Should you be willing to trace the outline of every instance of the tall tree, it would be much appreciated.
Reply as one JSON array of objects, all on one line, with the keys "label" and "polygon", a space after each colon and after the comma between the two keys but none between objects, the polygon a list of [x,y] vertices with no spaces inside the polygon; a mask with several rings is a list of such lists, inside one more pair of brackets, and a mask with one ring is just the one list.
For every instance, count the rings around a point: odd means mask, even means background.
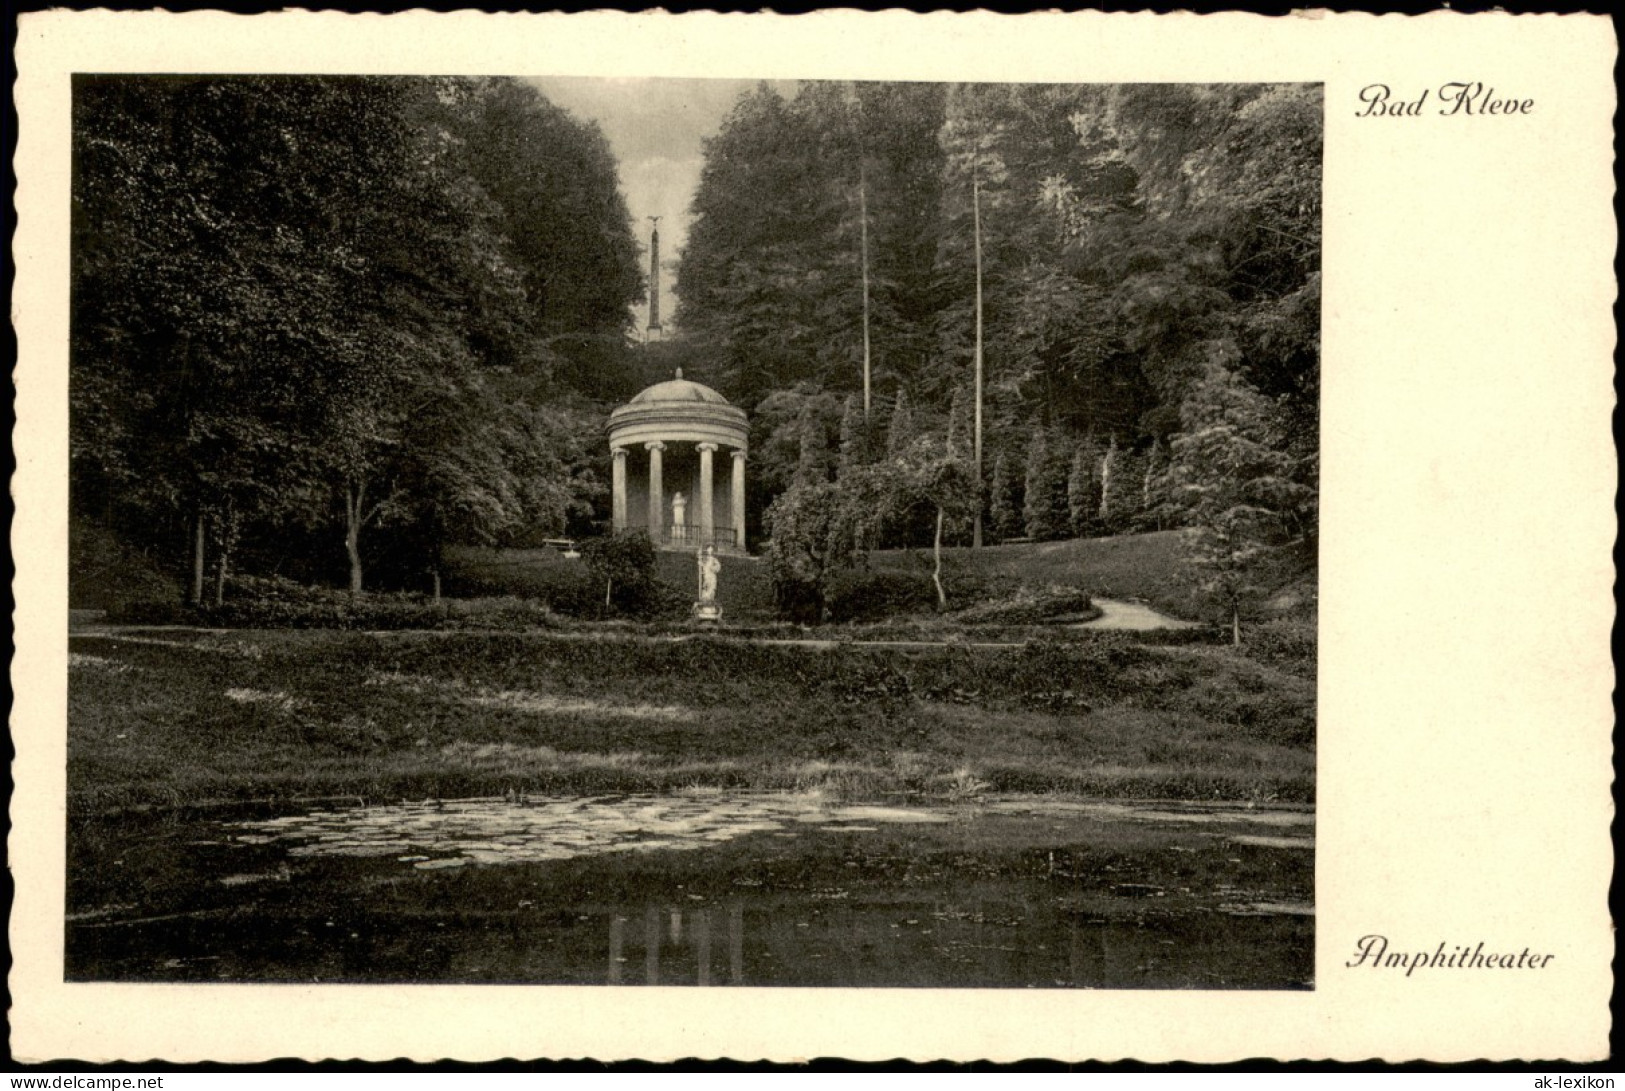
[{"label": "tall tree", "polygon": [[[1054,430],[1054,447],[1069,451],[1088,434],[1116,438],[1102,515],[1114,528],[1131,525],[1145,506],[1138,459],[1182,432],[1181,407],[1214,353],[1234,355],[1234,370],[1276,404],[1297,484],[1315,489],[1318,416],[1320,92],[1313,87],[1165,85],[1108,86],[827,84],[809,82],[789,98],[762,87],[744,98],[708,150],[695,233],[681,270],[687,306],[747,404],[800,384],[841,396],[861,389],[861,378],[908,389],[922,420],[950,415],[954,390],[972,389],[985,449],[1011,452],[1042,419]],[[902,536],[918,543],[930,534],[922,524]]]},{"label": "tall tree", "polygon": [[1091,442],[1078,445],[1074,452],[1067,480],[1067,493],[1071,532],[1076,537],[1086,537],[1098,513],[1099,502],[1096,478],[1096,460]]},{"label": "tall tree", "polygon": [[529,357],[511,363],[563,367],[569,384],[590,394],[623,345],[631,325],[630,304],[643,297],[644,287],[638,248],[609,145],[595,123],[580,123],[529,85],[511,79],[478,80],[450,120],[469,174],[499,209],[500,225],[522,277],[533,338],[524,348]]},{"label": "tall tree", "polygon": [[764,84],[741,98],[716,136],[707,140],[705,163],[693,203],[689,240],[677,273],[678,321],[690,334],[718,346],[720,380],[735,397],[751,405],[769,391],[818,375],[820,357],[843,346],[818,336],[820,308],[829,300],[828,282],[854,263],[840,261],[837,233],[842,201],[818,155],[821,138],[809,115]]},{"label": "tall tree", "polygon": [[1066,506],[1066,480],[1062,462],[1058,457],[1047,428],[1036,428],[1027,450],[1024,496],[1025,531],[1028,537],[1042,541],[1065,536],[1068,520]]},{"label": "tall tree", "polygon": [[923,502],[935,509],[932,543],[933,568],[932,577],[939,610],[947,610],[948,600],[942,579],[943,559],[942,551],[946,533],[951,525],[972,520],[980,510],[979,490],[969,467],[953,444],[938,436],[921,436],[899,457],[893,460],[890,465],[895,476],[897,497],[894,503],[901,507],[913,502]]},{"label": "tall tree", "polygon": [[840,425],[838,471],[843,474],[848,473],[869,461],[868,439],[868,426],[865,408],[856,395],[849,395],[844,403]]},{"label": "tall tree", "polygon": [[1281,426],[1276,408],[1220,358],[1214,358],[1193,388],[1184,406],[1184,430],[1175,440],[1173,473],[1178,496],[1190,522],[1190,558],[1203,588],[1228,616],[1235,645],[1242,643],[1242,616],[1266,586],[1272,564],[1292,542],[1293,532],[1312,522],[1313,492],[1296,480],[1291,456],[1283,450],[1275,431]]},{"label": "tall tree", "polygon": [[890,415],[887,436],[887,457],[897,458],[908,449],[915,439],[915,429],[912,410],[905,391],[900,388],[897,393],[892,411]]},{"label": "tall tree", "polygon": [[[497,387],[546,351],[550,327],[536,324],[535,292],[545,287],[558,324],[621,330],[638,283],[612,167],[600,137],[550,109],[532,108],[554,161],[541,197],[495,172],[480,180],[480,122],[492,101],[524,102],[501,81],[335,77],[118,77],[83,77],[75,84],[72,372],[75,511],[123,507],[130,532],[184,522],[193,596],[201,599],[205,558],[212,551],[218,598],[242,535],[320,523],[332,498],[353,589],[363,584],[363,528],[393,519],[478,535],[546,509],[553,486],[508,486],[540,465],[514,427],[489,427]],[[524,209],[565,231],[561,242],[523,247],[514,225]],[[491,487],[449,487],[459,464]],[[584,269],[593,286],[563,288]],[[447,518],[422,521],[421,513],[438,505]]]},{"label": "tall tree", "polygon": [[[194,510],[198,519],[227,529],[214,537],[221,551],[235,543],[235,526],[293,494],[294,479],[310,473],[322,433],[322,405],[311,389],[361,362],[369,335],[367,306],[380,298],[387,247],[411,230],[404,222],[419,206],[396,203],[421,177],[421,146],[414,112],[430,87],[385,78],[83,78],[76,87],[74,372],[89,397],[123,386],[149,392],[116,410],[123,425],[109,437],[121,450],[80,451],[104,467],[131,468],[133,459],[165,504]],[[76,479],[83,486],[97,476],[82,460]],[[225,573],[230,559],[222,552],[215,571]],[[80,403],[92,418],[107,410]]]},{"label": "tall tree", "polygon": [[803,406],[797,422],[798,454],[794,480],[807,483],[828,481],[831,477],[832,461],[826,427],[818,412],[816,403],[808,402]]},{"label": "tall tree", "polygon": [[1021,507],[1018,503],[1016,494],[1015,475],[1011,473],[1007,456],[1001,453],[995,460],[990,488],[989,516],[994,534],[1001,539],[1008,539],[1022,536],[1024,529]]}]

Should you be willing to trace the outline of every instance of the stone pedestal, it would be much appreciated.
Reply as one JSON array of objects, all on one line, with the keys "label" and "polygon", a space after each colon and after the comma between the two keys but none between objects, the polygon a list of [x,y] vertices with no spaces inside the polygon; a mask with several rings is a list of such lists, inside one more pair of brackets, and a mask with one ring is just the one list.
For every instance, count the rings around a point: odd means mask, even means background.
[{"label": "stone pedestal", "polygon": [[723,612],[721,606],[714,602],[695,602],[692,608],[692,615],[695,621],[720,622]]}]

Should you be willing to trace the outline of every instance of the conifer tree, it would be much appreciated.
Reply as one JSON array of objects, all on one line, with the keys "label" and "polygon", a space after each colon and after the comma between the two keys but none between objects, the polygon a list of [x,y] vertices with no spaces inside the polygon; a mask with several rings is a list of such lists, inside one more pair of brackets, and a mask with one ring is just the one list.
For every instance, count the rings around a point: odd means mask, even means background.
[{"label": "conifer tree", "polygon": [[838,472],[840,476],[847,476],[852,470],[869,462],[867,447],[867,431],[862,405],[857,395],[849,395],[844,404],[840,426]]},{"label": "conifer tree", "polygon": [[1024,530],[1022,518],[1017,502],[1015,485],[1007,457],[1001,453],[995,460],[990,491],[990,509],[989,516],[994,534],[1001,539],[1020,537]]},{"label": "conifer tree", "polygon": [[1170,511],[1169,494],[1170,461],[1161,441],[1156,440],[1146,456],[1143,476],[1140,486],[1140,506],[1139,523],[1144,528],[1162,530],[1174,512]]},{"label": "conifer tree", "polygon": [[820,420],[810,401],[800,412],[797,426],[799,442],[799,450],[797,464],[793,479],[793,483],[812,483],[829,481],[830,455],[824,423]]},{"label": "conifer tree", "polygon": [[1092,524],[1095,508],[1094,477],[1094,458],[1090,443],[1079,446],[1074,452],[1067,483],[1068,505],[1072,533],[1076,537],[1084,537]]},{"label": "conifer tree", "polygon": [[887,457],[894,460],[902,456],[909,449],[915,434],[912,413],[905,391],[899,388],[887,431]]},{"label": "conifer tree", "polygon": [[1100,485],[1099,517],[1102,523],[1108,522],[1111,516],[1114,502],[1114,476],[1118,454],[1115,434],[1110,439],[1106,450],[1101,456],[1099,477]]},{"label": "conifer tree", "polygon": [[1035,429],[1027,454],[1024,501],[1025,528],[1027,536],[1035,540],[1052,540],[1066,533],[1067,523],[1065,481],[1055,459],[1050,438],[1046,429]]},{"label": "conifer tree", "polygon": [[1182,411],[1183,432],[1173,440],[1173,476],[1177,497],[1190,524],[1189,557],[1204,590],[1228,616],[1235,645],[1242,642],[1241,618],[1266,589],[1273,558],[1290,541],[1293,529],[1308,522],[1303,513],[1313,508],[1315,494],[1297,480],[1292,457],[1273,442],[1277,407],[1220,359],[1213,359],[1193,387]]},{"label": "conifer tree", "polygon": [[972,464],[974,451],[972,430],[974,409],[970,402],[970,393],[963,387],[956,387],[953,393],[949,416],[946,442],[948,455],[967,465]]}]

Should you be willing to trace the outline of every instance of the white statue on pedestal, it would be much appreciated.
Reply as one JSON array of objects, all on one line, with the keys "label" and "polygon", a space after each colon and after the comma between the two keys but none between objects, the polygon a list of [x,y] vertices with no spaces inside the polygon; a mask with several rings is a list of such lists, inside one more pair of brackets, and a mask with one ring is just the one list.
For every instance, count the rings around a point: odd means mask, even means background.
[{"label": "white statue on pedestal", "polygon": [[685,527],[686,517],[686,499],[681,491],[674,493],[672,501],[672,525],[675,531],[673,538],[680,541],[683,536],[681,528]]},{"label": "white statue on pedestal", "polygon": [[720,572],[721,563],[712,545],[706,545],[697,553],[698,565],[698,604],[702,606],[713,605],[716,597],[718,572]]}]

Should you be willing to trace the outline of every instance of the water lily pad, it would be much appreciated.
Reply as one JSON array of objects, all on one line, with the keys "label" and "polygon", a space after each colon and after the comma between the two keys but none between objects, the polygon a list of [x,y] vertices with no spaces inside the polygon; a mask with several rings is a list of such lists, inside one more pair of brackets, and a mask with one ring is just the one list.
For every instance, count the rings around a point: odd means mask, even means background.
[{"label": "water lily pad", "polygon": [[414,865],[418,870],[437,870],[461,867],[471,862],[468,858],[459,857],[455,858],[430,859],[419,862]]}]

